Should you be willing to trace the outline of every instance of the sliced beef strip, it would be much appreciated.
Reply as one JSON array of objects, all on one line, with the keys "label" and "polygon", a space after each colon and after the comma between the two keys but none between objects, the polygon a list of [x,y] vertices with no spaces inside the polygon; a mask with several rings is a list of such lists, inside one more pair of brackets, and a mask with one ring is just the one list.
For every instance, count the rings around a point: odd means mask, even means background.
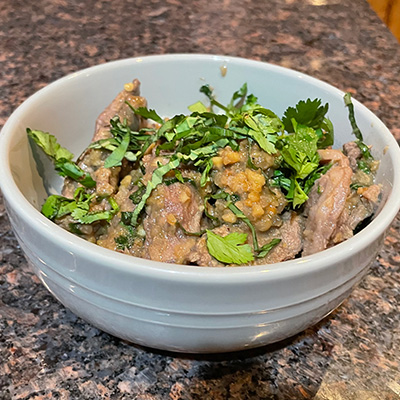
[{"label": "sliced beef strip", "polygon": [[362,153],[358,145],[353,141],[354,142],[349,142],[344,144],[343,146],[343,150],[344,154],[348,157],[350,165],[353,171],[356,171],[358,167],[357,166],[357,160],[358,160],[362,157]]},{"label": "sliced beef strip", "polygon": [[340,217],[337,225],[332,237],[329,242],[328,247],[330,247],[350,238],[353,236],[353,233],[358,224],[373,214],[373,207],[370,202],[355,194],[354,196],[350,196],[347,202],[348,203],[342,213]]},{"label": "sliced beef strip", "polygon": [[335,231],[330,242],[329,247],[337,244],[352,237],[354,233],[354,231],[361,222],[373,215],[376,210],[380,192],[382,188],[378,185],[373,185],[359,193],[361,194],[355,193],[348,197],[346,202],[346,206],[341,215]]},{"label": "sliced beef strip", "polygon": [[324,164],[331,162],[341,167],[349,167],[349,160],[340,150],[334,149],[320,149],[319,148],[318,153],[320,157],[320,161],[323,165]]},{"label": "sliced beef strip", "polygon": [[184,264],[190,262],[190,253],[194,249],[199,238],[194,236],[187,235],[180,229],[179,224],[188,232],[196,232],[200,231],[200,222],[203,208],[200,196],[197,192],[190,184],[175,183],[168,186],[164,184],[158,186],[147,201],[146,214],[143,224],[146,235],[146,239],[144,245],[144,257],[152,260],[171,263]]},{"label": "sliced beef strip", "polygon": [[[111,103],[99,116],[96,121],[95,133],[91,142],[111,137],[109,121],[116,115],[119,115],[121,121],[126,120],[131,129],[138,129],[142,120],[130,109],[126,102],[135,108],[146,106],[146,99],[139,95],[140,82],[136,79],[132,83],[132,90],[122,90]],[[90,174],[97,183],[100,190],[99,194],[105,196],[113,194],[117,188],[118,179],[121,169],[120,167],[113,167],[107,171],[104,167],[104,162],[110,152],[96,149],[86,149],[77,160],[78,166],[84,171]],[[63,186],[62,195],[71,199],[79,183],[69,178],[66,178]]]},{"label": "sliced beef strip", "polygon": [[379,201],[379,197],[381,193],[381,186],[376,184],[374,184],[363,190],[361,192],[362,197],[363,197],[369,201],[376,207]]},{"label": "sliced beef strip", "polygon": [[92,141],[96,141],[105,138],[110,137],[109,123],[112,118],[117,115],[120,117],[120,121],[124,121],[126,120],[131,130],[139,130],[141,120],[130,108],[126,103],[127,102],[134,108],[145,107],[147,104],[146,99],[140,96],[140,82],[136,79],[133,81],[129,90],[124,89],[118,94],[110,104],[97,118],[95,128],[95,134]]},{"label": "sliced beef strip", "polygon": [[302,217],[291,211],[287,211],[282,216],[282,225],[279,227],[272,228],[265,234],[259,235],[259,244],[261,246],[269,242],[273,239],[278,238],[282,241],[270,251],[265,258],[257,260],[253,263],[258,264],[275,263],[292,259],[296,257],[296,255],[300,253],[303,247],[303,236],[304,222]]},{"label": "sliced beef strip", "polygon": [[346,205],[346,200],[350,193],[350,188],[352,173],[347,157],[343,155],[340,151],[328,149],[319,151],[322,161],[334,161],[335,163],[328,171],[328,172],[316,181],[310,193],[309,199],[306,204],[305,213],[308,217],[306,223],[304,233],[304,243],[303,256],[309,255],[323,250],[327,248],[330,240],[335,231]]}]

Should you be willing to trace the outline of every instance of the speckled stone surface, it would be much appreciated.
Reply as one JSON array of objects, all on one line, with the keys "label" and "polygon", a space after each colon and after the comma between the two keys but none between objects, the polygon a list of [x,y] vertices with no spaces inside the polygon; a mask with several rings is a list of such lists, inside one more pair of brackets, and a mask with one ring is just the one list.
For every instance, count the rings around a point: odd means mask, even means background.
[{"label": "speckled stone surface", "polygon": [[[396,219],[388,233],[384,246],[368,275],[338,310],[312,328],[284,342],[248,352],[209,356],[176,355],[138,347],[110,336],[89,325],[59,304],[46,290],[31,272],[13,235],[0,198],[0,399],[234,399],[330,399],[357,400],[400,399],[400,218]],[[272,0],[266,1],[240,0],[206,1],[152,0],[140,1],[72,0],[8,1],[0,2],[0,125],[4,123],[12,111],[31,94],[52,81],[68,73],[106,61],[149,54],[191,52],[234,55],[270,62],[300,70],[349,91],[382,119],[400,141],[400,45],[374,14],[365,0]]]}]

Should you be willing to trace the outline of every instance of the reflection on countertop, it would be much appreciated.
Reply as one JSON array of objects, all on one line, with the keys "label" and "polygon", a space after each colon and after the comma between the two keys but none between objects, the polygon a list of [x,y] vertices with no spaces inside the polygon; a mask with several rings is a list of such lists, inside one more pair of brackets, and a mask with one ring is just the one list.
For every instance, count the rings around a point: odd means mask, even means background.
[{"label": "reflection on countertop", "polygon": [[[290,339],[267,347],[240,353],[209,356],[178,355],[141,348],[110,336],[89,325],[67,310],[50,295],[31,271],[11,231],[2,200],[0,202],[0,399],[7,399],[224,399],[328,399],[357,400],[400,399],[400,221],[399,216],[388,232],[383,249],[371,267],[371,271],[341,306],[317,325]],[[85,67],[111,60],[148,54],[188,52],[226,54],[270,62],[302,71],[350,92],[383,120],[399,141],[400,137],[399,111],[400,97],[400,46],[365,0],[272,0],[265,2],[250,0],[224,0],[217,5],[204,0],[195,2],[165,1],[78,1],[46,0],[36,3],[16,1],[3,3],[0,9],[0,57],[1,69],[0,124],[4,123],[14,108],[31,94],[57,78]]]}]

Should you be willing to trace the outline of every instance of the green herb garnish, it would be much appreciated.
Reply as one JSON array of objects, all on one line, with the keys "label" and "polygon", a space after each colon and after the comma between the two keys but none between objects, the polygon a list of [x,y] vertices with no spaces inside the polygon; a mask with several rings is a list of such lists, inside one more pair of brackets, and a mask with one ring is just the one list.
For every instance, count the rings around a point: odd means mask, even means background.
[{"label": "green herb garnish", "polygon": [[72,161],[73,157],[73,154],[59,144],[54,136],[49,133],[38,130],[32,130],[27,127],[27,134],[44,152],[54,162],[55,168],[59,175],[65,177],[69,177],[86,187],[91,188],[96,186],[96,182],[91,178],[90,174],[82,170],[76,163]]},{"label": "green herb garnish", "polygon": [[252,249],[249,244],[244,244],[247,239],[247,234],[235,232],[231,233],[224,237],[218,235],[207,229],[207,247],[210,254],[220,262],[228,264],[245,264],[254,260]]},{"label": "green herb garnish", "polygon": [[76,189],[73,200],[71,199],[57,195],[53,195],[49,196],[43,205],[41,211],[47,218],[54,220],[69,215],[77,222],[83,224],[90,224],[94,222],[103,220],[108,221],[119,211],[118,205],[112,197],[107,198],[111,206],[111,210],[95,212],[90,212],[90,207],[91,201],[96,197],[95,193],[91,195],[84,193],[84,188],[80,187]]}]

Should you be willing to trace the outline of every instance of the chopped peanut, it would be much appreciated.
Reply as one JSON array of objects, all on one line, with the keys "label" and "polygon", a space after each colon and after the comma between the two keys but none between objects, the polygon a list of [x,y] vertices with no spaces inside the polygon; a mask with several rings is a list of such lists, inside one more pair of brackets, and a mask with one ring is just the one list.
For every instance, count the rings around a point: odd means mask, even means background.
[{"label": "chopped peanut", "polygon": [[222,168],[223,164],[222,159],[222,157],[217,156],[212,158],[213,165],[218,169]]},{"label": "chopped peanut", "polygon": [[224,154],[223,153],[222,160],[224,165],[228,165],[233,164],[240,161],[241,156],[239,152],[235,152],[231,151],[231,152]]},{"label": "chopped peanut", "polygon": [[134,86],[132,82],[124,84],[124,90],[128,92],[131,92],[134,88]]},{"label": "chopped peanut", "polygon": [[260,199],[260,193],[253,191],[251,192],[250,192],[248,196],[248,200],[252,201],[253,202],[258,202]]},{"label": "chopped peanut", "polygon": [[177,221],[176,217],[171,213],[169,213],[166,217],[167,222],[171,225],[175,225]]},{"label": "chopped peanut", "polygon": [[223,164],[228,165],[233,164],[240,161],[241,159],[241,153],[236,151],[234,151],[229,147],[227,147],[219,151],[219,155],[221,156]]},{"label": "chopped peanut", "polygon": [[259,204],[255,203],[252,207],[252,216],[255,218],[257,218],[263,215],[265,212],[264,210]]},{"label": "chopped peanut", "polygon": [[262,188],[265,184],[265,180],[264,176],[260,173],[257,172],[250,169],[246,169],[245,173],[249,182],[250,182],[252,189],[257,192],[261,192]]},{"label": "chopped peanut", "polygon": [[237,222],[237,218],[233,212],[229,210],[225,210],[222,216],[222,218],[225,222],[229,223],[233,223]]},{"label": "chopped peanut", "polygon": [[188,201],[189,199],[190,201],[190,191],[188,194],[186,191],[182,191],[179,196],[179,201],[182,203],[184,203]]},{"label": "chopped peanut", "polygon": [[268,215],[269,213],[272,217],[272,215],[276,215],[277,213],[277,208],[271,204],[269,204],[267,208]]}]

